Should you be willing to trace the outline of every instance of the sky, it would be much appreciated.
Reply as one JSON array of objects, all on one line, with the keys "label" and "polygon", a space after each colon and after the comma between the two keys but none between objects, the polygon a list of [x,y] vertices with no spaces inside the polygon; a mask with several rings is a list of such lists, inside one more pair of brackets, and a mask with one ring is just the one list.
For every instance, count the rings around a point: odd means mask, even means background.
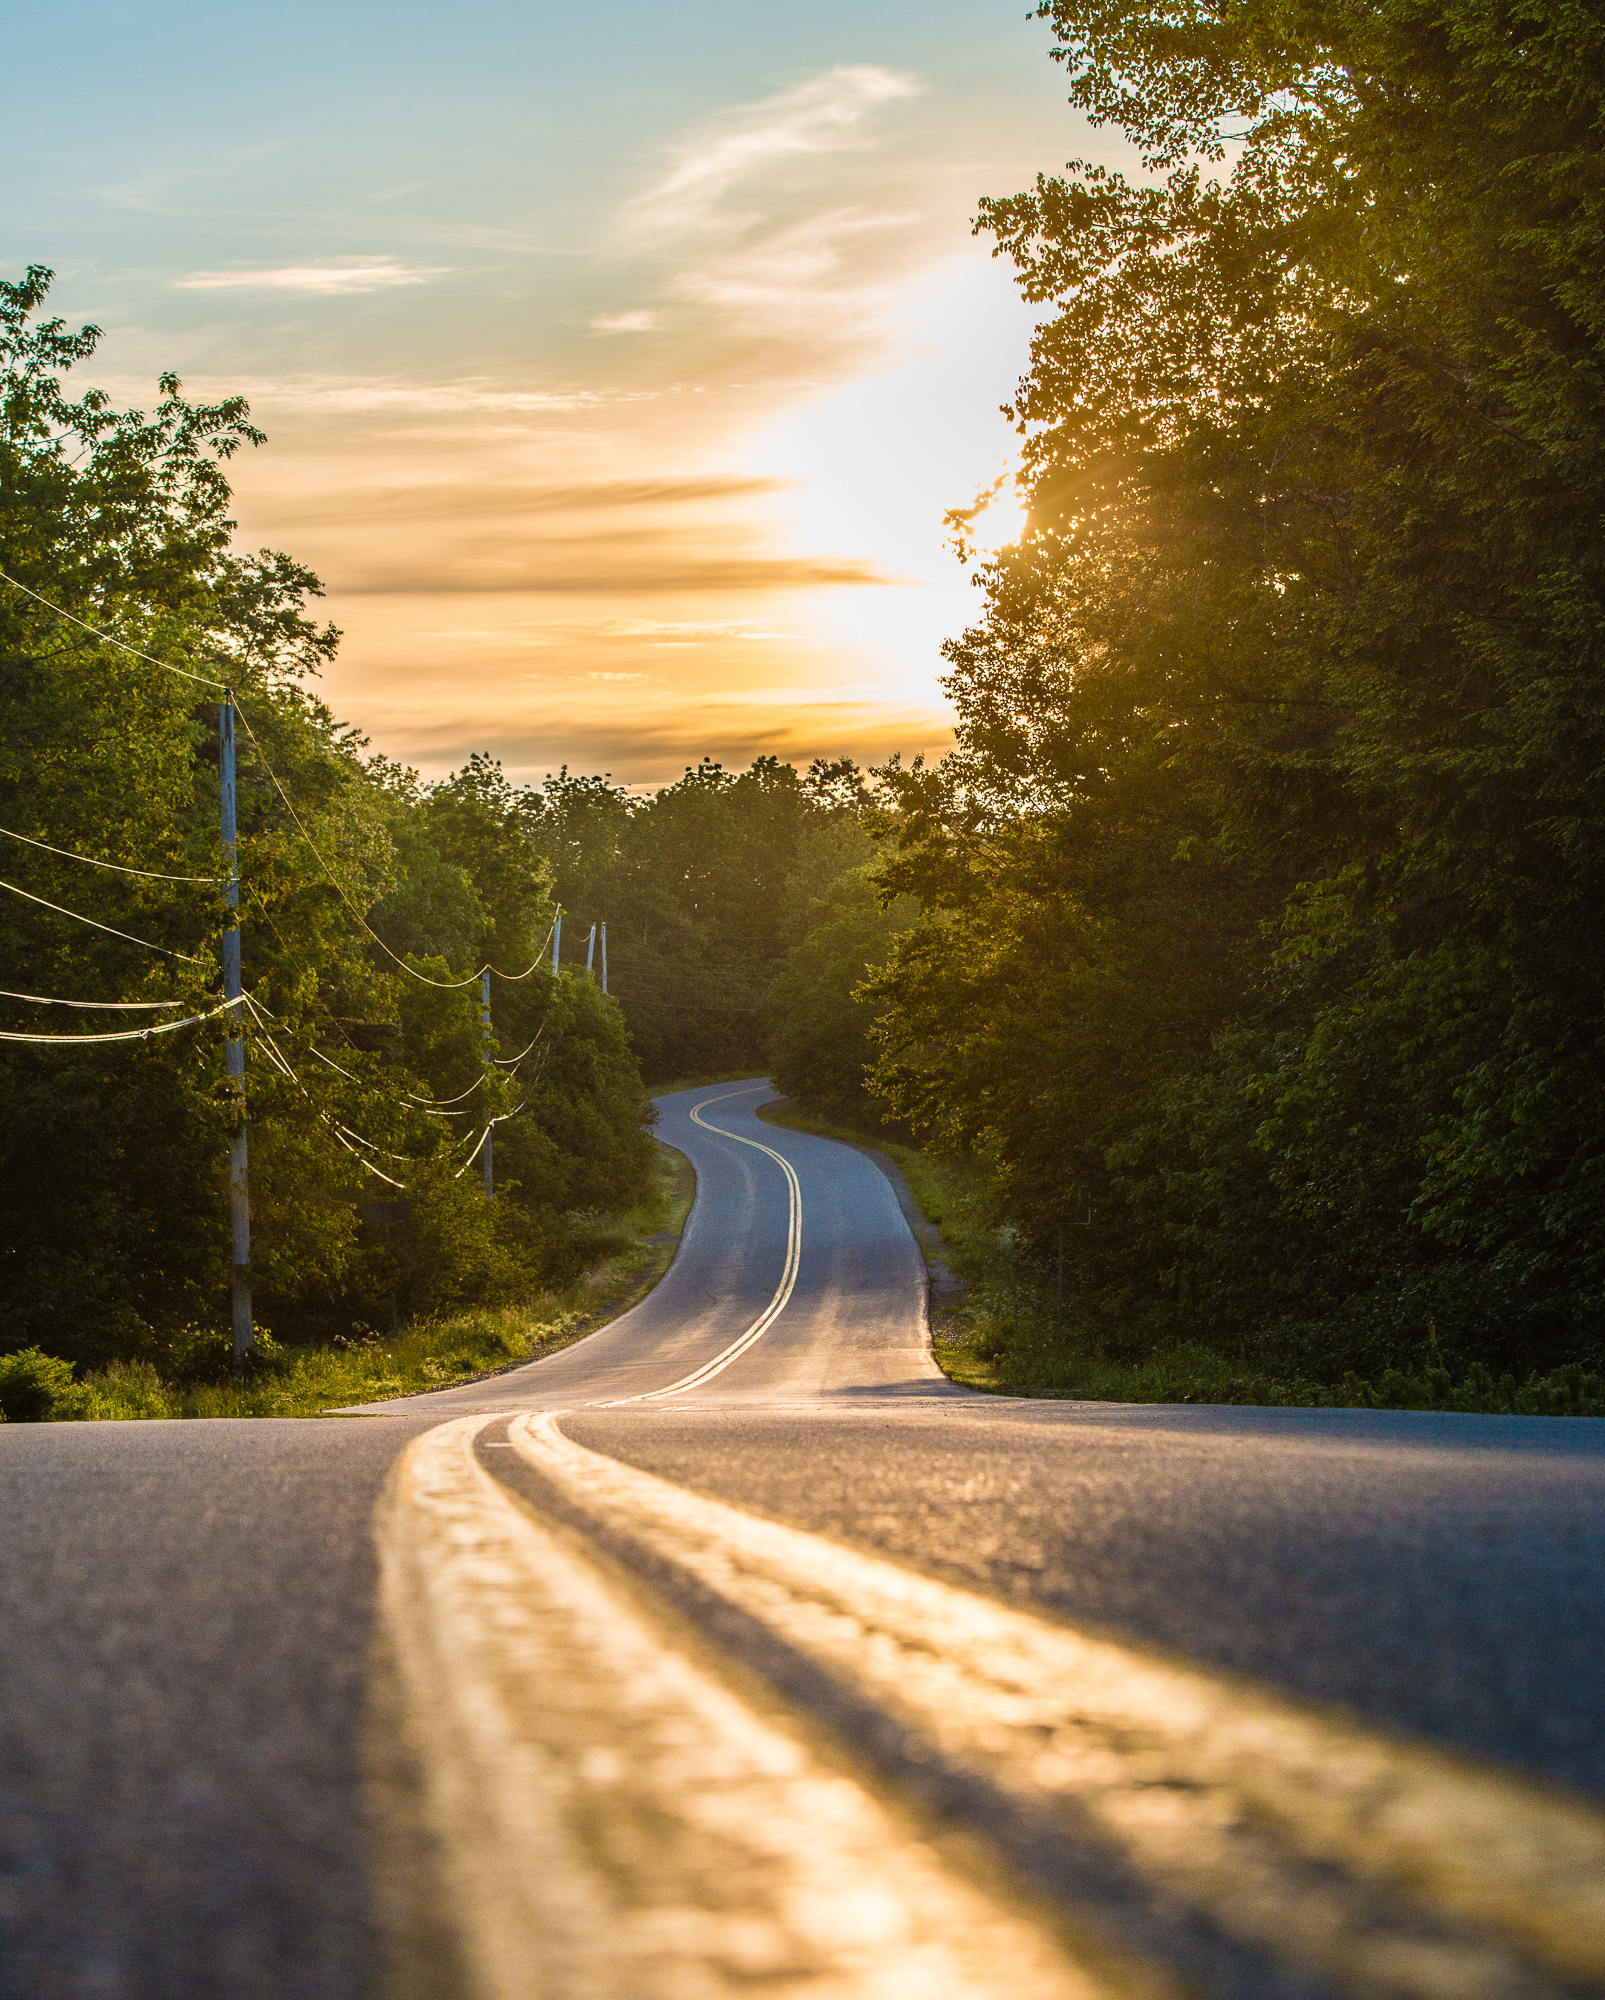
[{"label": "sky", "polygon": [[[1111,155],[1067,106],[1048,28],[1016,0],[815,0],[805,9],[740,8],[721,0],[585,9],[548,0],[235,5],[52,1],[7,28],[14,92],[0,143],[0,271],[54,267],[53,310],[106,329],[85,378],[138,405],[170,367],[194,397],[244,391],[270,443],[234,466],[241,544],[282,548],[317,571],[345,640],[322,693],[383,752],[436,776],[487,750],[520,782],[565,765],[644,788],[699,760],[939,754],[951,739],[939,644],[974,618],[979,601],[941,522],[1009,468],[1015,438],[999,410],[1026,365],[1032,315],[971,225],[979,196],[1013,193],[1070,158]],[[1007,484],[981,521],[983,542],[1007,540],[1019,518]]]}]

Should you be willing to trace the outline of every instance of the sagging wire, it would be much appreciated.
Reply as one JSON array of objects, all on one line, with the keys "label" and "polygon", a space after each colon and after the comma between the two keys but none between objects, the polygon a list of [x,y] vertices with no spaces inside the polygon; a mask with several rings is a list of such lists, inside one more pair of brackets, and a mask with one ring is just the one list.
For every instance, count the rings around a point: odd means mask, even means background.
[{"label": "sagging wire", "polygon": [[313,1107],[316,1114],[330,1129],[337,1141],[370,1172],[393,1187],[404,1188],[405,1184],[386,1174],[349,1143],[346,1135],[388,1158],[409,1164],[417,1164],[410,1157],[394,1153],[344,1126],[317,1105],[298,1076],[283,1055],[264,1023],[272,1017],[249,994],[241,996],[253,1012],[259,1041],[278,1070],[296,1086]]},{"label": "sagging wire", "polygon": [[176,675],[227,692],[226,684],[176,666],[150,655],[79,618],[6,573],[0,569],[0,580],[23,593],[56,615],[80,627],[101,641]]},{"label": "sagging wire", "polygon": [[433,1110],[443,1110],[447,1107],[460,1103],[463,1099],[482,1086],[488,1072],[482,1071],[473,1083],[455,1097],[443,1100],[427,1100],[409,1092],[402,1093],[409,1102],[417,1106]]},{"label": "sagging wire", "polygon": [[217,884],[224,878],[218,877],[203,878],[161,873],[112,863],[72,852],[15,832],[9,829],[0,828],[0,834],[41,850],[88,865],[143,878],[163,881],[198,884]]},{"label": "sagging wire", "polygon": [[144,948],[194,964],[202,964],[206,961],[170,948],[161,946],[126,933],[53,903],[4,880],[0,880],[0,887],[52,911],[126,941],[132,942]]},{"label": "sagging wire", "polygon": [[[367,1081],[358,1077],[318,1049],[313,1048],[308,1051],[312,1056],[348,1080],[361,1085]],[[423,1115],[449,1117],[471,1115],[467,1112],[451,1112],[432,1108],[432,1102],[418,1098],[409,1093],[403,1093],[410,1103],[422,1110]]]},{"label": "sagging wire", "polygon": [[236,1002],[226,1001],[209,1011],[176,1021],[123,1031],[69,1035],[47,1035],[8,1031],[0,1031],[0,1042],[54,1045],[82,1045],[133,1041],[169,1033],[214,1018]]},{"label": "sagging wire", "polygon": [[453,1178],[460,1178],[467,1172],[479,1155],[495,1126],[517,1116],[526,1107],[521,1104],[512,1111],[490,1119],[482,1131],[472,1152]]},{"label": "sagging wire", "polygon": [[544,1033],[546,1023],[543,1019],[540,1029],[519,1055],[513,1058],[490,1058],[496,1066],[516,1071],[517,1066],[534,1048]]},{"label": "sagging wire", "polygon": [[37,1004],[60,1006],[93,1011],[126,1011],[170,1009],[188,1004],[182,1000],[133,1002],[90,1002],[0,990],[0,997]]},{"label": "sagging wire", "polygon": [[344,1138],[341,1128],[326,1120],[330,1123],[331,1130],[336,1141],[356,1159],[367,1171],[387,1184],[404,1192],[406,1184],[390,1176],[377,1167]]}]

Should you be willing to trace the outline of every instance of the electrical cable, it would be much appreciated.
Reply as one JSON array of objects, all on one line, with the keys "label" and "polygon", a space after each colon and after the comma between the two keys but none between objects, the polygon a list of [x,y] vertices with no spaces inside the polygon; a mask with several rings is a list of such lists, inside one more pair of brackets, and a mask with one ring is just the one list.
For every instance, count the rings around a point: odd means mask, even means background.
[{"label": "electrical cable", "polygon": [[132,1041],[169,1033],[196,1023],[214,1018],[236,1003],[226,1001],[216,1008],[178,1021],[125,1031],[59,1036],[0,1031],[0,1042],[32,1044],[36,1045],[93,1044]]},{"label": "electrical cable", "polygon": [[206,963],[201,959],[155,944],[83,916],[38,896],[4,880],[0,880],[0,886],[34,903],[93,928],[151,950],[195,964]]},{"label": "electrical cable", "polygon": [[[262,1025],[263,1019],[276,1019],[249,994],[241,996],[257,1017],[257,1031],[283,1074],[293,1082],[311,1099],[299,1077],[288,1064],[268,1030]],[[413,1157],[395,1153],[366,1138],[352,1128],[340,1126],[350,1137],[390,1158],[410,1164],[417,1164]],[[346,1070],[314,1047],[307,1052],[354,1083],[371,1088],[367,1081]],[[448,1116],[471,1115],[466,1112],[458,1113],[426,1112],[425,1115]],[[319,1111],[319,1116],[327,1115]]]},{"label": "electrical cable", "polygon": [[[368,1080],[358,1077],[316,1048],[311,1048],[308,1052],[315,1058],[347,1079],[357,1084],[372,1087]],[[414,1097],[409,1093],[404,1093],[410,1103],[421,1110],[422,1114],[442,1118],[471,1115],[468,1111],[454,1112],[432,1108],[431,1102]]]},{"label": "electrical cable", "polygon": [[535,1036],[515,1058],[490,1058],[491,1062],[500,1067],[516,1071],[517,1066],[534,1048],[543,1035],[546,1024],[544,1020]]},{"label": "electrical cable", "polygon": [[257,1016],[256,1029],[260,1041],[281,1073],[294,1083],[313,1108],[320,1121],[329,1126],[339,1144],[356,1158],[367,1170],[393,1187],[404,1188],[405,1184],[384,1173],[349,1144],[344,1134],[388,1158],[416,1165],[410,1157],[393,1153],[341,1124],[316,1105],[310,1094],[279,1049],[271,1034],[261,1023],[266,1013],[248,994],[240,996]]},{"label": "electrical cable", "polygon": [[285,808],[342,901],[366,933],[402,971],[422,983],[439,990],[459,990],[480,980],[487,973],[505,982],[516,983],[530,977],[542,964],[555,927],[555,919],[537,956],[522,973],[505,973],[487,963],[477,971],[458,981],[438,981],[416,971],[379,936],[349,896],[310,834],[269,762],[261,742],[235,697],[235,710]]},{"label": "electrical cable", "polygon": [[121,865],[74,853],[0,827],[0,834],[44,851],[89,865],[147,879],[184,883],[205,884],[216,884],[222,881],[221,877],[204,878],[160,873]]},{"label": "electrical cable", "polygon": [[61,1006],[94,1011],[119,1011],[156,1010],[184,1006],[187,1002],[180,1000],[139,1002],[135,1003],[91,1002],[28,994],[0,990],[0,997],[38,1004]]},{"label": "electrical cable", "polygon": [[457,990],[488,974],[509,984],[529,978],[544,961],[555,923],[549,929],[540,953],[522,973],[506,973],[488,963],[461,981],[436,981],[410,967],[380,938],[351,900],[304,825],[270,763],[260,741],[230,685],[171,665],[85,622],[0,569],[0,580],[18,589],[50,611],[84,629],[103,642],[172,673],[217,689],[228,696],[283,804],[334,888],[363,929],[401,969],[422,983],[443,990]]},{"label": "electrical cable", "polygon": [[481,1133],[473,1151],[453,1178],[461,1178],[468,1170],[483,1148],[495,1125],[505,1122],[518,1115],[526,1106],[521,1103],[510,1112],[491,1118]]},{"label": "electrical cable", "polygon": [[98,639],[173,674],[227,692],[227,684],[176,666],[152,656],[79,618],[6,573],[0,569],[0,581],[20,590],[48,610],[89,632]]},{"label": "electrical cable", "polygon": [[396,1180],[378,1168],[345,1139],[340,1129],[332,1124],[332,1121],[325,1121],[331,1123],[331,1129],[337,1142],[355,1158],[365,1169],[387,1184],[404,1192],[406,1184]]},{"label": "electrical cable", "polygon": [[410,1103],[430,1109],[443,1109],[456,1104],[482,1086],[489,1071],[483,1071],[470,1086],[454,1098],[442,1100],[427,1100],[408,1092],[402,1093]]}]

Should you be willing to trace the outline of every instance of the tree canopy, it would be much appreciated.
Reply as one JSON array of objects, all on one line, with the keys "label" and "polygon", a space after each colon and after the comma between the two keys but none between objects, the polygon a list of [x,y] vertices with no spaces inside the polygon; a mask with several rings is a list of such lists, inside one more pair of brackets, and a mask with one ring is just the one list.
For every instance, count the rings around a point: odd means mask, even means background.
[{"label": "tree canopy", "polygon": [[[0,286],[0,588],[0,945],[8,990],[0,1006],[0,1351],[37,1345],[79,1363],[167,1355],[186,1328],[220,1319],[227,1278],[225,1170],[234,1110],[222,1082],[220,941],[225,922],[218,823],[219,683],[237,689],[245,723],[238,770],[242,945],[247,995],[254,1285],[260,1314],[278,1332],[309,1337],[348,1329],[355,1315],[515,1294],[584,1261],[595,1215],[640,1197],[649,1168],[645,1105],[621,1015],[588,980],[554,976],[544,958],[552,915],[548,867],[500,770],[483,758],[434,788],[377,756],[306,685],[339,638],[310,614],[318,580],[285,554],[234,550],[226,461],[261,440],[241,400],[193,406],[167,376],[154,414],[115,409],[98,390],[71,398],[65,378],[94,354],[99,331],[40,318],[49,272]],[[485,1203],[471,1148],[494,1116],[498,1199]],[[199,1025],[133,1042],[62,1041],[197,1015]],[[482,1030],[476,969],[488,961],[515,978],[493,980],[491,1037]],[[374,1200],[407,1202],[384,1235],[362,1220]]]},{"label": "tree canopy", "polygon": [[1292,1343],[1312,1368],[1369,1367],[1429,1341],[1484,1359],[1547,1366],[1597,1343],[1602,1294],[1601,895],[1605,865],[1604,210],[1605,27],[1591,9],[1538,4],[1057,3],[1045,7],[1074,103],[1140,149],[1140,173],[1082,164],[980,211],[1042,320],[1016,401],[1029,529],[982,572],[985,617],[948,647],[960,749],[937,772],[892,774],[901,812],[885,885],[923,905],[881,982],[881,1090],[895,1110],[992,1163],[1003,1209],[1041,1246],[1090,1198],[1096,1224],[1072,1234],[1080,1312],[1132,1340],[1183,1327],[1223,1341]]}]

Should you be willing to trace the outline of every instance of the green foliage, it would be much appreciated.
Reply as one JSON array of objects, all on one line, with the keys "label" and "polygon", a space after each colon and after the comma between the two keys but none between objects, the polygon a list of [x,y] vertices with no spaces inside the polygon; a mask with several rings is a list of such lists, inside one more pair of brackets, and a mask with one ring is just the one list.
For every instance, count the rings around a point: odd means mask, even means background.
[{"label": "green foliage", "polygon": [[517,1365],[562,1347],[636,1301],[666,1270],[693,1199],[695,1182],[687,1161],[666,1147],[655,1147],[647,1189],[638,1205],[614,1217],[610,1254],[577,1281],[527,1295],[516,1305],[462,1307],[421,1315],[389,1337],[357,1317],[323,1343],[283,1347],[268,1342],[268,1359],[237,1384],[227,1377],[228,1336],[202,1328],[184,1329],[157,1366],[146,1360],[115,1360],[75,1385],[70,1364],[43,1356],[0,1359],[0,1385],[18,1362],[44,1368],[54,1401],[48,1413],[57,1420],[318,1416],[354,1403],[424,1391]]},{"label": "green foliage", "polygon": [[82,1391],[75,1383],[71,1364],[31,1348],[0,1357],[0,1417],[9,1422],[38,1422],[78,1415],[85,1400]]},{"label": "green foliage", "polygon": [[[0,892],[5,1029],[58,1035],[146,1024],[150,1018],[36,1005],[17,994],[83,1002],[169,1001],[202,1024],[138,1043],[6,1044],[0,1056],[0,1353],[39,1347],[83,1369],[146,1364],[179,1381],[214,1371],[228,1285],[226,1170],[235,1111],[222,1082],[219,717],[214,682],[236,687],[246,726],[237,757],[240,863],[255,1304],[288,1344],[304,1344],[362,1317],[512,1302],[571,1275],[605,1233],[592,1211],[629,1209],[648,1185],[647,1109],[620,1016],[581,975],[552,976],[542,956],[553,913],[548,872],[522,799],[483,756],[438,787],[376,756],[304,684],[339,638],[308,615],[318,581],[284,554],[235,552],[225,461],[261,439],[240,399],[196,407],[164,376],[155,414],[116,410],[98,390],[70,399],[63,378],[94,355],[99,334],[38,318],[50,274],[35,268],[20,285],[0,285],[0,569],[20,587],[0,582],[0,873],[24,895]],[[490,1204],[468,1156],[492,1117],[501,1172]],[[184,679],[96,636],[97,631],[202,678]],[[488,1035],[475,969],[496,966]],[[372,1203],[404,1201],[404,1223],[387,1232]]]},{"label": "green foliage", "polygon": [[873,880],[873,846],[856,822],[825,828],[805,843],[789,887],[792,901],[807,908],[808,922],[800,941],[791,947],[768,992],[769,1072],[777,1087],[809,1109],[833,1117],[863,1117],[872,1113],[864,1079],[875,1054],[870,1041],[874,1010],[857,992],[868,975],[885,963],[893,939],[914,920],[914,906],[906,900],[883,908]]},{"label": "green foliage", "polygon": [[650,798],[633,797],[604,776],[578,777],[562,771],[518,799],[533,846],[551,867],[553,893],[565,908],[564,959],[583,951],[592,921],[608,923],[609,987],[619,1000],[643,1074],[655,1084],[690,1074],[750,1073],[768,1062],[775,1012],[769,1001],[771,984],[815,917],[813,903],[839,875],[868,858],[860,822],[874,795],[854,763],[817,760],[804,774],[772,757],[761,757],[739,775],[708,759]]},{"label": "green foliage", "polygon": [[[161,1376],[169,1383],[188,1386],[200,1383],[219,1383],[228,1380],[234,1372],[233,1329],[194,1323],[179,1327],[163,1344],[160,1355]],[[265,1328],[255,1328],[254,1346],[246,1364],[253,1376],[277,1370],[284,1362],[284,1349]]]},{"label": "green foliage", "polygon": [[1429,1337],[1457,1383],[1479,1366],[1520,1383],[1595,1356],[1605,1289],[1600,963],[1605,941],[1605,366],[1605,219],[1597,201],[1605,91],[1601,24],[1576,9],[1386,1],[1324,9],[1054,1],[1051,18],[1075,103],[1126,132],[1155,170],[1140,181],[1086,165],[981,211],[1043,316],[1017,404],[1030,528],[983,573],[985,621],[948,647],[961,747],[939,772],[893,772],[883,892],[917,896],[923,911],[876,982],[883,1098],[948,1149],[974,1153],[1026,1258],[1045,1268],[1068,1224],[1068,1315],[1093,1349],[1118,1334],[1129,1361],[1190,1341],[1265,1380],[1427,1379]]}]

